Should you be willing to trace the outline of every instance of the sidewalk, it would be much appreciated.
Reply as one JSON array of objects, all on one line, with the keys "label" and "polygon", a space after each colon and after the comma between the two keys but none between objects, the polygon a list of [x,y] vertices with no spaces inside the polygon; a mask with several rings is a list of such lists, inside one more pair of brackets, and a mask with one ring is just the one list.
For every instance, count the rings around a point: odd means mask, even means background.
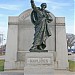
[{"label": "sidewalk", "polygon": [[3,56],[0,56],[0,60],[4,59],[3,60],[5,59],[5,55],[1,55]]},{"label": "sidewalk", "polygon": [[[24,75],[24,71],[22,70],[12,70],[8,71],[0,72],[0,75]],[[71,72],[66,70],[55,70],[53,75],[75,75],[75,72]],[[50,75],[51,75],[51,74],[50,73]]]},{"label": "sidewalk", "polygon": [[75,72],[71,72],[66,70],[55,70],[54,75],[75,75]]}]

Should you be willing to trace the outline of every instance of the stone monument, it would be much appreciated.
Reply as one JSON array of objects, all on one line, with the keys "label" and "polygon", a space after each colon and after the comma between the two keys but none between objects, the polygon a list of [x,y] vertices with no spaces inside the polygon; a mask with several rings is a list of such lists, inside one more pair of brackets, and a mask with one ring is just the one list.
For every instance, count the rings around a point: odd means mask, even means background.
[{"label": "stone monument", "polygon": [[45,10],[46,6],[47,7],[46,3],[42,3],[41,5],[41,9],[40,7],[36,7],[35,2],[34,4],[34,0],[31,0],[31,5],[33,9],[33,11],[31,13],[31,20],[34,25],[35,25],[35,29],[34,40],[33,45],[30,49],[29,51],[31,52],[27,53],[26,52],[25,59],[25,64],[24,71],[24,75],[28,74],[32,75],[31,74],[37,75],[35,74],[39,75],[38,74],[42,75],[46,74],[47,75],[52,73],[53,75],[54,65],[54,59],[53,52],[48,52],[48,50],[44,50],[46,46],[46,41],[49,36],[51,36],[51,33],[48,28],[48,22],[49,24],[52,20],[53,21],[52,17],[50,16],[49,11]]},{"label": "stone monument", "polygon": [[53,72],[50,70],[57,69],[66,69],[68,66],[68,54],[67,47],[66,36],[65,21],[65,17],[55,17],[50,11],[49,15],[52,17],[52,21],[49,23],[48,24],[48,28],[49,28],[52,35],[46,40],[46,48],[43,50],[48,50],[48,52],[31,52],[29,51],[32,46],[32,42],[34,41],[35,28],[33,27],[35,27],[33,23],[31,21],[31,13],[33,10],[31,9],[29,9],[25,11],[18,16],[9,16],[8,21],[8,30],[7,41],[6,46],[5,63],[5,69],[23,69],[25,73],[30,73],[35,70],[34,74],[37,73],[39,74],[43,72],[44,73],[49,73]]}]

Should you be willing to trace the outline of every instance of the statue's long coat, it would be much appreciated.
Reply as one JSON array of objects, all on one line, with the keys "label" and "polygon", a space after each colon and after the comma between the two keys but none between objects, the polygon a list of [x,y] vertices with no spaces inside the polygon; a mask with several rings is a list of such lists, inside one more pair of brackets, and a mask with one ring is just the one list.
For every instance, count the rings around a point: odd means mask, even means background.
[{"label": "statue's long coat", "polygon": [[[42,11],[40,8],[37,7],[38,11],[33,10],[31,14],[31,21],[32,21],[32,23],[35,25],[35,34],[34,34],[34,42],[33,42],[33,46],[37,46],[37,45],[40,45],[44,49],[46,47],[46,40],[49,36],[51,36],[51,33],[48,26],[48,21],[50,22],[50,21],[52,21],[52,18],[47,10]],[[38,12],[38,11],[40,11]]]}]

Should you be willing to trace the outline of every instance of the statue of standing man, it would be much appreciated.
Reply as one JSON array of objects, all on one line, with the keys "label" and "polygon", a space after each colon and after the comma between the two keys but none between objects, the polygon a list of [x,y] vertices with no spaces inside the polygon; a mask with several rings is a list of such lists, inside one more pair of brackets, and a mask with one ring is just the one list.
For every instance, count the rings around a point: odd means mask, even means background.
[{"label": "statue of standing man", "polygon": [[41,9],[40,7],[36,7],[35,2],[34,4],[34,0],[31,0],[31,4],[33,11],[31,13],[31,20],[34,25],[35,25],[35,29],[34,40],[33,45],[30,49],[29,51],[32,52],[44,52],[48,50],[44,50],[46,46],[46,40],[50,35],[51,37],[51,33],[48,27],[48,23],[52,22],[53,19],[52,18],[49,13],[49,11],[45,10],[47,8],[47,4],[46,3],[42,3],[41,5]]}]

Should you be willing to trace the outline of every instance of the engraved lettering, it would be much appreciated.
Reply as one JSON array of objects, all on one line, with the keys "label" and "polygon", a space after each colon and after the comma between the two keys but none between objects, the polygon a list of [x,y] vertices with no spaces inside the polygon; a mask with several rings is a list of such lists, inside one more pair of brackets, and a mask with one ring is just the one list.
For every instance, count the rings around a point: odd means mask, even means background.
[{"label": "engraved lettering", "polygon": [[28,58],[27,61],[28,64],[51,64],[51,59],[49,58]]}]

